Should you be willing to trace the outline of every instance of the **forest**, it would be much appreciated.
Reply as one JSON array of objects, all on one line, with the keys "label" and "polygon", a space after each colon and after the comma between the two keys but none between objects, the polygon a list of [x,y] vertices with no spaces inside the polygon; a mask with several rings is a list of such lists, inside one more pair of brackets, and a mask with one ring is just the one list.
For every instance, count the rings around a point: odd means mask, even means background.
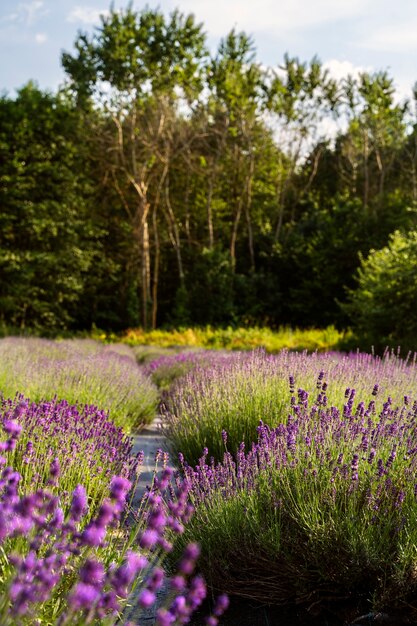
[{"label": "forest", "polygon": [[216,51],[210,53],[204,28],[193,16],[174,11],[170,16],[148,8],[138,12],[130,8],[110,12],[92,34],[78,33],[72,50],[61,54],[67,80],[54,92],[41,90],[33,81],[0,99],[0,328],[51,332],[88,330],[94,327],[115,332],[139,326],[146,330],[164,326],[240,325],[354,328],[359,341],[382,345],[391,342],[415,349],[417,242],[417,100],[400,100],[393,78],[384,70],[335,79],[317,57],[306,61],[287,55],[273,67],[265,67],[257,57],[256,44],[246,33],[233,30],[224,36]]}]

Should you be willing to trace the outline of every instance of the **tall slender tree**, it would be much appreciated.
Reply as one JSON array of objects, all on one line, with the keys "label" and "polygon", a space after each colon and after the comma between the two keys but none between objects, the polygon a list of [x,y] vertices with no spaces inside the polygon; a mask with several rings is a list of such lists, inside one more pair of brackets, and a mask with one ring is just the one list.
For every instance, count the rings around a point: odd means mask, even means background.
[{"label": "tall slender tree", "polygon": [[[104,165],[108,169],[124,205],[131,224],[140,265],[140,276],[143,326],[155,325],[157,290],[151,288],[152,274],[154,286],[158,284],[158,256],[159,244],[157,210],[164,192],[169,216],[168,176],[172,151],[173,125],[180,107],[190,108],[202,89],[201,66],[206,54],[204,32],[192,15],[185,16],[175,11],[167,18],[158,10],[145,9],[138,13],[130,6],[124,11],[112,11],[105,17],[93,36],[79,35],[75,45],[76,54],[63,53],[62,62],[81,104],[85,103],[87,98],[106,113],[113,121],[113,131],[97,132],[101,141],[105,140],[102,150],[106,157]],[[153,224],[155,257],[152,271],[150,229]],[[174,245],[178,243],[174,227]]]}]

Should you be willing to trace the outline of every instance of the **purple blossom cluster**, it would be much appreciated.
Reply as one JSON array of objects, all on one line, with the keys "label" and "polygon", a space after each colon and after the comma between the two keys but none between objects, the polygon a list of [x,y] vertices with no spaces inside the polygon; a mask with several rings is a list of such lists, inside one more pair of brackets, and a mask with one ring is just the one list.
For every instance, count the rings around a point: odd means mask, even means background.
[{"label": "purple blossom cluster", "polygon": [[[114,476],[110,483],[109,493],[87,523],[89,504],[86,489],[79,483],[70,495],[70,505],[67,514],[56,491],[59,486],[60,463],[54,458],[50,465],[50,486],[32,491],[22,489],[22,476],[6,463],[5,455],[0,460],[2,471],[0,477],[0,545],[6,558],[1,571],[1,586],[3,601],[0,608],[0,623],[17,625],[30,620],[38,624],[53,623],[57,626],[101,623],[115,624],[133,589],[139,588],[139,604],[146,609],[156,601],[156,593],[163,583],[164,572],[158,565],[161,555],[173,549],[170,540],[176,534],[181,533],[192,512],[188,500],[188,486],[184,482],[175,494],[171,485],[172,497],[167,499],[163,496],[170,486],[172,471],[167,467],[153,489],[146,494],[146,516],[137,532],[124,532],[122,519],[132,484],[125,476]],[[177,573],[172,580],[171,600],[167,608],[157,610],[157,625],[187,624],[192,613],[202,603],[206,593],[204,581],[193,574],[199,551],[198,545],[192,544],[186,548]],[[6,418],[2,424],[9,439],[0,444],[1,451],[7,455],[16,449],[22,428],[16,417],[21,417],[22,406],[18,405],[15,410],[15,419]],[[219,598],[214,614],[208,618],[210,626],[216,624],[218,615],[228,606],[226,598]],[[119,546],[119,562],[107,562],[108,546],[115,541]],[[125,535],[125,541],[121,543],[120,534]]]},{"label": "purple blossom cluster", "polygon": [[[275,427],[286,419],[287,406],[295,387],[301,387],[311,394],[315,391],[319,371],[326,382],[326,395],[328,402],[340,408],[343,397],[343,391],[349,384],[366,402],[370,395],[376,379],[380,390],[376,401],[377,409],[381,408],[381,397],[390,395],[395,403],[401,402],[403,396],[417,397],[417,366],[411,356],[403,360],[393,353],[387,353],[382,357],[359,353],[294,353],[285,350],[276,355],[269,355],[260,350],[249,353],[239,353],[226,360],[213,361],[206,368],[196,368],[177,381],[165,396],[162,408],[165,432],[175,453],[182,451],[191,464],[197,463],[202,447],[207,446],[218,461],[223,457],[224,447],[218,435],[223,430],[228,431],[229,449],[234,453],[243,440],[248,447],[256,438],[256,429],[260,419]],[[292,388],[288,386],[289,373],[292,379]]]},{"label": "purple blossom cluster", "polygon": [[[71,572],[79,570],[79,581],[69,590],[67,606],[61,615],[60,623],[76,623],[73,618],[78,613],[87,612],[90,617],[102,617],[120,610],[120,568],[110,569],[106,574],[103,563],[90,557],[90,548],[104,547],[107,533],[117,527],[131,484],[125,477],[113,477],[110,488],[110,497],[103,501],[96,516],[86,525],[82,523],[89,509],[86,489],[79,484],[71,495],[70,511],[66,514],[55,491],[47,488],[21,493],[21,475],[9,466],[4,467],[7,459],[3,458],[0,485],[0,544],[8,554],[8,563],[14,567],[11,572],[3,568],[2,577],[3,585],[2,596],[8,598],[8,603],[3,603],[3,618],[14,618],[17,624],[25,616],[34,617],[55,596],[64,595],[66,578],[72,579]],[[6,420],[3,427],[10,438],[0,446],[6,451],[14,448],[21,426],[16,421]],[[129,552],[126,557],[126,562],[134,575],[144,568],[147,562],[137,554]],[[55,486],[59,479],[59,464],[53,459],[50,468],[51,484]]]},{"label": "purple blossom cluster", "polygon": [[132,457],[132,441],[109,418],[108,413],[93,406],[86,405],[82,406],[71,405],[65,400],[55,400],[34,403],[19,394],[15,399],[0,399],[0,419],[4,427],[9,423],[16,423],[23,431],[18,444],[8,456],[8,462],[20,471],[24,483],[32,486],[43,486],[51,477],[49,470],[51,463],[57,463],[61,468],[61,483],[65,482],[68,490],[78,482],[84,482],[90,495],[94,495],[94,499],[99,501],[103,492],[108,488],[111,477],[117,474],[127,478],[131,477],[138,469],[138,458]]},{"label": "purple blossom cluster", "polygon": [[[385,400],[381,410],[377,413],[375,399],[366,403],[356,400],[356,389],[347,387],[342,409],[328,403],[326,392],[327,385],[321,372],[317,382],[318,392],[313,398],[304,390],[299,388],[291,400],[285,422],[274,428],[260,421],[258,428],[258,438],[246,453],[244,443],[240,446],[235,456],[226,450],[222,462],[216,463],[212,457],[208,463],[209,451],[206,447],[197,467],[189,466],[181,453],[179,459],[195,501],[202,502],[214,491],[221,490],[225,496],[231,496],[240,490],[256,489],[258,476],[266,471],[302,473],[306,480],[316,476],[319,471],[328,478],[332,488],[346,484],[350,493],[354,492],[359,481],[367,485],[369,503],[373,490],[393,496],[397,508],[398,502],[398,491],[395,485],[399,483],[413,500],[417,482],[417,401],[411,402],[408,396],[404,396],[402,405],[394,405],[390,396]],[[227,448],[227,431],[222,431],[222,439]],[[374,395],[378,394],[378,385],[374,385]],[[290,375],[290,388],[295,384]],[[411,480],[415,475],[416,486]],[[381,490],[381,478],[384,484]]]},{"label": "purple blossom cluster", "polygon": [[[258,426],[257,439],[247,450],[243,442],[235,455],[228,452],[228,433],[223,431],[222,438],[226,451],[221,462],[216,462],[206,447],[197,466],[190,466],[180,453],[179,458],[196,512],[186,532],[185,540],[199,540],[202,545],[202,572],[216,571],[213,584],[231,593],[243,593],[254,599],[279,603],[320,596],[320,588],[332,589],[335,595],[354,589],[382,603],[411,597],[417,591],[415,549],[417,534],[417,402],[406,396],[396,405],[390,396],[381,399],[379,385],[374,385],[370,400],[361,401],[352,387],[346,389],[338,406],[329,402],[324,374],[320,371],[313,394],[296,387],[292,375],[288,381],[292,393],[284,422],[273,428],[261,421]],[[258,585],[242,587],[245,577],[258,580]],[[270,580],[275,580],[276,597],[271,597]],[[246,556],[252,552],[254,558],[248,563]],[[204,535],[209,527],[207,542]]]}]

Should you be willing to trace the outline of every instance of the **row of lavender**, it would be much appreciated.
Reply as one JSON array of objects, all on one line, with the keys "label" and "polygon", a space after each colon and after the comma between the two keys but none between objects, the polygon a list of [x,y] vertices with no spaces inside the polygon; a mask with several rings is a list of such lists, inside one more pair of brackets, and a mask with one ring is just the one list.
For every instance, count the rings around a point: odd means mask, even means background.
[{"label": "row of lavender", "polygon": [[17,392],[22,393],[33,401],[39,401],[56,397],[67,400],[71,404],[90,404],[110,412],[112,421],[128,432],[135,428],[140,428],[153,419],[158,401],[158,394],[156,388],[138,366],[133,352],[127,345],[119,344],[107,345],[91,340],[77,340],[55,341],[33,338],[26,339],[10,337],[0,340],[0,389],[5,397],[13,397]]},{"label": "row of lavender", "polygon": [[[164,399],[165,432],[179,460],[192,503],[196,510],[178,543],[183,545],[192,540],[200,543],[202,552],[200,567],[214,589],[268,603],[305,603],[316,606],[333,601],[371,609],[415,606],[417,575],[417,369],[414,356],[402,359],[392,352],[381,358],[363,354],[301,354],[285,352],[272,356],[259,352],[201,359],[191,355],[192,369],[174,382]],[[171,357],[173,369],[179,357]]]},{"label": "row of lavender", "polygon": [[[132,442],[114,422],[113,417],[128,430],[150,419],[156,407],[157,391],[148,378],[137,366],[129,350],[124,347],[106,348],[93,342],[55,342],[9,339],[0,342],[0,377],[3,394],[0,404],[0,414],[6,440],[0,443],[0,623],[5,626],[38,625],[116,624],[133,596],[144,610],[155,602],[156,593],[163,583],[164,573],[160,566],[161,560],[171,551],[175,537],[182,533],[192,513],[186,482],[174,489],[170,484],[171,472],[167,467],[143,499],[139,510],[132,510],[129,502],[140,472],[141,456],[132,457]],[[194,543],[185,548],[177,574],[172,580],[167,606],[158,610],[157,623],[162,625],[186,623],[192,613],[205,597],[205,583],[193,573],[199,550]],[[206,623],[215,624],[228,602],[221,596]],[[31,394],[30,400],[15,390]],[[111,411],[100,410],[92,402]]]}]

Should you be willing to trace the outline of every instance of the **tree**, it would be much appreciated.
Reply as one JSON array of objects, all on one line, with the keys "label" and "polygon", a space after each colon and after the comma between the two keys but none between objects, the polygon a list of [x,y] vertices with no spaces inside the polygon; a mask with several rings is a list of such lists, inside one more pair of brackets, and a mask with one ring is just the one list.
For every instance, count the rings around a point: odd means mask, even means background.
[{"label": "tree", "polygon": [[[309,191],[317,172],[324,145],[321,124],[327,115],[336,113],[339,100],[338,86],[336,81],[329,76],[328,70],[324,69],[320,61],[315,57],[308,63],[301,63],[298,58],[293,58],[286,54],[283,65],[276,69],[272,69],[269,81],[267,107],[277,134],[281,153],[276,181],[276,195],[277,213],[273,244],[280,241],[286,219],[291,223],[296,220],[295,209],[303,195]],[[314,157],[308,178],[304,179],[297,176],[300,165],[309,154]],[[290,214],[285,216],[287,206],[289,206]]]},{"label": "tree", "polygon": [[208,133],[212,140],[213,150],[207,158],[210,165],[211,174],[209,178],[207,196],[207,213],[209,236],[209,245],[212,249],[214,242],[213,229],[212,204],[214,178],[218,172],[220,158],[227,177],[228,196],[227,201],[233,212],[230,228],[230,240],[229,247],[232,271],[236,266],[236,247],[240,222],[243,213],[246,219],[251,270],[255,272],[255,257],[251,211],[252,201],[252,190],[256,164],[256,134],[261,124],[260,118],[263,111],[264,77],[261,67],[255,60],[255,52],[253,41],[244,33],[236,33],[233,29],[225,39],[221,41],[218,52],[210,65],[208,82],[210,93],[208,105],[212,122],[209,127]]},{"label": "tree", "polygon": [[[157,290],[151,290],[152,271],[151,264],[150,220],[153,224],[155,251],[153,283],[158,285],[158,249],[159,243],[157,211],[164,192],[166,201],[170,202],[166,190],[169,180],[169,170],[173,150],[172,139],[175,135],[173,126],[181,106],[189,109],[202,90],[201,63],[206,55],[204,34],[192,15],[185,17],[176,10],[167,19],[160,11],[147,9],[137,14],[131,7],[122,12],[111,11],[93,36],[79,35],[74,56],[64,52],[62,62],[81,103],[85,105],[88,97],[111,118],[114,128],[109,130],[104,114],[104,128],[98,129],[97,135],[103,144],[102,153],[105,157],[103,165],[109,172],[119,193],[129,218],[140,263],[140,278],[142,298],[142,323],[145,329],[149,324],[149,309],[153,294],[152,325],[156,325],[156,306]],[[174,245],[179,246],[174,227]],[[172,216],[167,203],[168,215]]]},{"label": "tree", "polygon": [[41,92],[32,82],[19,91],[15,100],[3,96],[0,100],[0,247],[0,316],[3,323],[17,327],[40,327],[51,329],[71,327],[76,323],[77,308],[81,300],[90,269],[100,250],[100,231],[89,217],[89,198],[91,189],[86,173],[87,168],[82,146],[79,118],[70,99],[63,92],[56,95]]},{"label": "tree", "polygon": [[387,178],[399,160],[399,154],[406,137],[406,123],[405,118],[408,108],[408,103],[400,104],[396,103],[393,81],[384,71],[371,74],[362,72],[356,80],[350,77],[344,81],[343,88],[344,99],[346,106],[344,110],[349,121],[348,130],[339,140],[346,187],[358,194],[361,188],[363,206],[365,210],[371,210],[376,215],[383,209],[387,187]]}]

